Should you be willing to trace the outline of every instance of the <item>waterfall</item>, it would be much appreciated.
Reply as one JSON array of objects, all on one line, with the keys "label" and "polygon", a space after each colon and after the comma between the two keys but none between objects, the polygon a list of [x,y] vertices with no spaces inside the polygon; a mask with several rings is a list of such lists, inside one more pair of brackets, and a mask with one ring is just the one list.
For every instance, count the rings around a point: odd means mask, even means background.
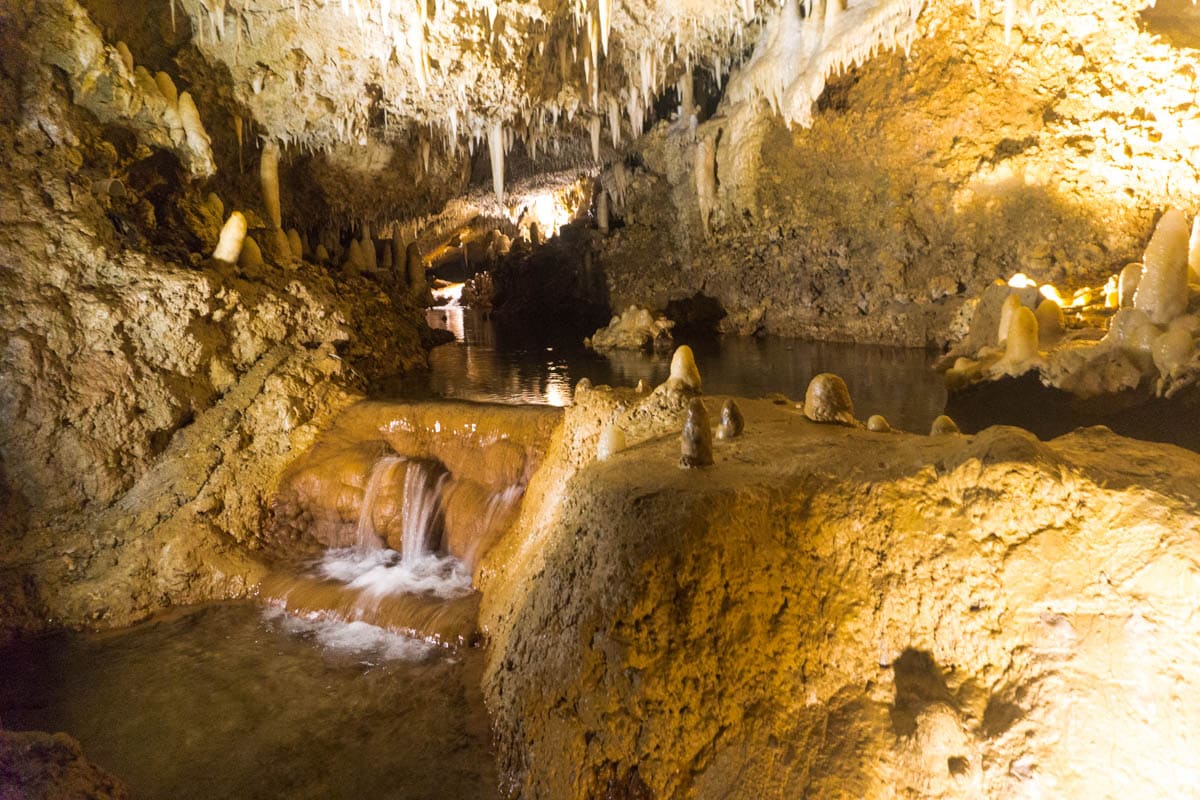
[{"label": "waterfall", "polygon": [[375,463],[370,474],[359,513],[354,540],[355,547],[360,550],[376,550],[381,548],[383,543],[374,526],[373,517],[378,494],[391,478],[397,465],[406,460],[397,456],[385,456]]},{"label": "waterfall", "polygon": [[410,563],[432,552],[440,542],[441,506],[441,495],[443,486],[447,478],[447,473],[437,474],[430,464],[418,461],[410,462],[405,474],[402,516],[402,561]]}]

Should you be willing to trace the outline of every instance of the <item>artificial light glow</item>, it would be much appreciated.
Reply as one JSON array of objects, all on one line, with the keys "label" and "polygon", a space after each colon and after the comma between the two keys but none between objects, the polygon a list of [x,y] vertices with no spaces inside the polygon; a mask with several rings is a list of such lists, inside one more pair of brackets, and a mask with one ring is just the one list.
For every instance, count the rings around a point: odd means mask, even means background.
[{"label": "artificial light glow", "polygon": [[1039,287],[1039,292],[1042,297],[1053,302],[1061,308],[1066,305],[1065,300],[1055,286],[1051,284],[1044,284]]},{"label": "artificial light glow", "polygon": [[465,283],[453,283],[445,285],[436,287],[432,289],[432,294],[435,301],[434,308],[440,308],[457,306],[461,305],[461,298]]},{"label": "artificial light glow", "polygon": [[1008,285],[1013,288],[1023,289],[1024,288],[1036,288],[1038,283],[1024,273],[1018,272],[1011,277],[1008,281]]}]

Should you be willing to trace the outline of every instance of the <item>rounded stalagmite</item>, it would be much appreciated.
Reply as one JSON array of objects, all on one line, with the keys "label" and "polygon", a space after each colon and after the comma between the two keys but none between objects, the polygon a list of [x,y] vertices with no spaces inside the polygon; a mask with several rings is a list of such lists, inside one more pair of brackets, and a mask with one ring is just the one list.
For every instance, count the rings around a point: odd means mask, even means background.
[{"label": "rounded stalagmite", "polygon": [[236,264],[239,259],[247,232],[247,222],[243,214],[238,211],[234,211],[225,223],[221,231],[218,244],[212,256],[214,260],[230,264]]},{"label": "rounded stalagmite", "polygon": [[744,416],[734,399],[728,398],[722,406],[721,417],[717,433],[717,438],[723,440],[731,439],[741,435],[744,429]]},{"label": "rounded stalagmite", "polygon": [[876,414],[869,417],[866,424],[868,430],[873,432],[884,433],[891,432],[892,429],[886,418],[881,415]]},{"label": "rounded stalagmite", "polygon": [[624,432],[617,424],[613,423],[608,425],[602,430],[597,449],[597,458],[602,461],[607,459],[626,448],[627,442]]},{"label": "rounded stalagmite", "polygon": [[712,436],[708,413],[701,398],[693,398],[689,403],[686,420],[681,433],[681,455],[679,464],[681,468],[695,468],[713,465]]},{"label": "rounded stalagmite", "polygon": [[668,384],[672,389],[700,392],[702,387],[701,377],[697,367],[692,349],[686,345],[682,345],[675,350],[671,364]]},{"label": "rounded stalagmite", "polygon": [[947,435],[960,433],[960,429],[952,418],[946,415],[939,415],[933,422],[931,427],[930,436],[936,436]]},{"label": "rounded stalagmite", "polygon": [[833,373],[822,373],[815,376],[810,382],[805,394],[803,409],[805,416],[814,422],[856,425],[853,406],[849,391],[843,379]]}]

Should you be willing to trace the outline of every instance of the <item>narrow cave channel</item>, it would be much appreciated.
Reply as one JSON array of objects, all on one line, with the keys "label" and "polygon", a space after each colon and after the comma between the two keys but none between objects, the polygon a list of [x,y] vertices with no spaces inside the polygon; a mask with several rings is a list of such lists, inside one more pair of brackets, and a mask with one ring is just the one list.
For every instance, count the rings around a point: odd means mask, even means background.
[{"label": "narrow cave channel", "polygon": [[381,799],[1191,798],[1200,784],[1200,83],[1200,10],[1192,0],[404,0],[0,0],[0,800]]}]

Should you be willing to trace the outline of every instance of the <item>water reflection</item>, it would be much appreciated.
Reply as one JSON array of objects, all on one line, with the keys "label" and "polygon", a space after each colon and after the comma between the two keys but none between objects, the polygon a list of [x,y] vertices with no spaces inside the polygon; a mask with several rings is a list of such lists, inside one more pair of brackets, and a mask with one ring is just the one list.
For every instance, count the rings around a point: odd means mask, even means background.
[{"label": "water reflection", "polygon": [[[623,351],[601,356],[584,348],[580,342],[546,341],[533,332],[503,331],[472,310],[454,307],[429,310],[429,324],[452,331],[458,341],[436,348],[431,355],[431,372],[378,386],[379,395],[414,397],[442,397],[508,403],[568,405],[573,385],[586,376],[595,384],[632,386],[644,378],[650,386],[663,382],[669,373],[669,357]],[[726,337],[719,341],[692,343],[707,393],[759,397],[777,393],[799,400],[813,375],[833,371],[847,380],[859,418],[881,412],[895,427],[924,432],[945,407],[946,395],[941,377],[930,369],[930,356],[923,350],[834,343],[809,342],[795,339]]]}]

